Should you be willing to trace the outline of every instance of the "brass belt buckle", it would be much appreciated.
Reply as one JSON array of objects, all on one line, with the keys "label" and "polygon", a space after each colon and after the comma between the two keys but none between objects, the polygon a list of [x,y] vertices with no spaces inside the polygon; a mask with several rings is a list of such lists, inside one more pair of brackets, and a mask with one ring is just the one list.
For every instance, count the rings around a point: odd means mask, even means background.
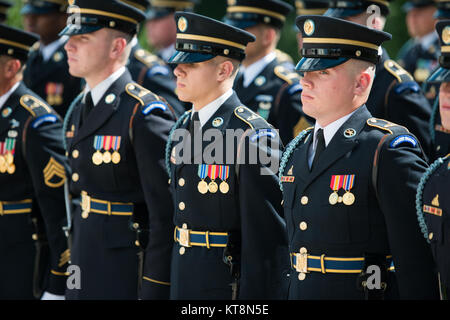
[{"label": "brass belt buckle", "polygon": [[186,224],[183,224],[183,227],[178,229],[179,231],[179,239],[178,241],[181,246],[186,247],[190,247],[190,230],[188,229]]},{"label": "brass belt buckle", "polygon": [[87,219],[90,211],[90,205],[91,203],[90,196],[87,195],[87,192],[83,191],[81,193],[82,199],[81,203],[82,213],[82,218]]},{"label": "brass belt buckle", "polygon": [[295,269],[298,271],[296,272],[304,273],[308,273],[307,267],[307,263],[308,255],[306,250],[300,250],[300,253],[296,253],[296,262]]}]

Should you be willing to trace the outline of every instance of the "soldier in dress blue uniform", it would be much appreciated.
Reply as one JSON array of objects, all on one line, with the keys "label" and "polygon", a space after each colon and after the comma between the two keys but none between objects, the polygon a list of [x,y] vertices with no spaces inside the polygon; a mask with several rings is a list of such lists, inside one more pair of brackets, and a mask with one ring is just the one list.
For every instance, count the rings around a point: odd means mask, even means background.
[{"label": "soldier in dress blue uniform", "polygon": [[[374,117],[382,118],[397,123],[406,127],[418,138],[422,147],[428,156],[431,151],[431,143],[428,131],[428,122],[430,118],[431,107],[420,87],[410,74],[394,61],[390,59],[386,50],[382,47],[382,57],[376,67],[376,75],[369,100],[367,102],[367,108]],[[374,14],[366,12],[369,6],[374,5],[378,6],[379,11],[375,10],[375,13],[381,13],[370,21],[377,30],[382,30],[389,12],[389,1],[367,1],[330,1],[330,7],[324,15],[339,18],[358,23],[365,26],[369,18]]]},{"label": "soldier in dress blue uniform", "polygon": [[310,126],[311,120],[303,115],[300,101],[301,87],[299,83],[300,78],[298,74],[293,71],[293,64],[277,54],[276,47],[280,35],[280,31],[284,24],[286,17],[293,8],[287,3],[279,0],[229,0],[225,19],[226,23],[245,30],[255,35],[256,41],[246,47],[246,59],[242,62],[242,66],[234,84],[234,89],[241,101],[253,111],[260,115],[279,130],[282,141],[287,144],[297,133]]},{"label": "soldier in dress blue uniform", "polygon": [[422,178],[417,189],[416,202],[416,206],[419,225],[426,239],[430,243],[434,259],[435,259],[440,276],[442,297],[448,300],[450,292],[450,278],[449,239],[450,235],[448,223],[448,219],[450,212],[449,192],[450,188],[450,65],[449,61],[450,53],[446,51],[450,44],[450,20],[444,20],[437,23],[436,30],[440,38],[441,49],[441,55],[439,60],[441,67],[434,73],[430,77],[427,81],[440,86],[438,107],[434,112],[433,116],[440,116],[439,125],[432,121],[432,130],[435,146],[440,146],[435,155],[436,160],[431,165]]},{"label": "soldier in dress blue uniform", "polygon": [[[415,1],[407,1],[403,7],[403,10],[406,11],[406,19],[409,34],[412,38],[401,48],[397,59],[400,65],[403,67],[412,75],[420,86],[438,66],[439,48],[439,38],[436,33],[434,28],[436,21],[434,17],[436,10],[435,2],[430,0],[417,0]],[[432,94],[429,98],[434,100]]]},{"label": "soldier in dress blue uniform", "polygon": [[8,9],[13,5],[8,1],[4,0],[1,0],[0,3],[0,23],[4,23],[6,21],[7,17],[7,13]]},{"label": "soldier in dress blue uniform", "polygon": [[315,126],[302,132],[287,146],[280,165],[280,184],[282,188],[292,270],[290,277],[289,298],[294,299],[409,299],[438,299],[438,285],[430,250],[417,225],[413,201],[418,181],[427,168],[425,157],[415,136],[404,127],[372,116],[365,104],[368,98],[375,73],[374,68],[380,58],[379,49],[381,43],[391,38],[390,34],[340,19],[313,15],[298,17],[296,21],[304,39],[303,56],[296,69],[304,73],[302,99],[304,111],[316,119]]},{"label": "soldier in dress blue uniform", "polygon": [[[181,116],[186,110],[186,106],[179,101],[175,92],[175,79],[171,68],[161,59],[157,56],[144,49],[139,45],[137,36],[135,36],[132,41],[132,48],[127,66],[132,76],[133,80],[147,89],[155,93],[164,98],[173,109],[177,116]],[[120,0],[146,13],[150,5],[149,0]]]},{"label": "soldier in dress blue uniform", "polygon": [[432,161],[444,156],[450,152],[450,123],[444,123],[446,114],[448,113],[447,94],[450,89],[448,73],[449,74],[450,65],[448,62],[450,54],[446,51],[450,43],[450,29],[449,20],[443,20],[436,25],[436,29],[440,40],[440,44],[443,49],[439,58],[440,68],[427,79],[426,84],[438,86],[439,94],[433,107],[432,114],[429,125],[429,131],[433,146],[433,151],[430,157]]},{"label": "soldier in dress blue uniform", "polygon": [[[169,60],[175,52],[176,33],[177,29],[174,20],[174,15],[175,11],[193,12],[198,0],[150,0],[151,5],[149,10],[147,12],[146,23],[147,39],[150,45],[157,51],[156,54],[165,61]],[[174,68],[174,65],[169,65],[173,68]]]},{"label": "soldier in dress blue uniform", "polygon": [[70,255],[62,228],[65,223],[65,211],[63,185],[66,178],[65,171],[66,162],[62,144],[62,119],[43,100],[25,86],[21,80],[23,68],[32,45],[39,39],[36,35],[0,24],[0,209],[0,299],[63,299],[66,281],[65,273]]},{"label": "soldier in dress blue uniform", "polygon": [[168,298],[169,286],[170,257],[172,246],[170,233],[173,232],[171,199],[167,184],[167,174],[164,168],[164,149],[170,129],[174,123],[174,115],[166,103],[158,96],[134,82],[125,66],[131,49],[130,42],[137,31],[138,24],[146,17],[141,11],[119,1],[77,0],[70,14],[78,15],[82,24],[76,24],[74,18],[61,33],[70,37],[66,45],[70,73],[86,80],[86,88],[72,104],[66,116],[64,126],[66,141],[66,150],[71,170],[70,193],[75,198],[81,197],[81,203],[74,208],[72,218],[72,263],[81,269],[81,287],[75,285],[66,291],[67,299],[138,299],[138,284],[141,280],[141,248],[146,248],[145,280],[142,286],[143,298]]},{"label": "soldier in dress blue uniform", "polygon": [[[322,15],[327,11],[329,3],[328,0],[296,0],[295,3],[297,16],[304,15]],[[297,42],[299,50],[301,50],[302,44],[301,32],[298,32],[297,28],[298,27],[294,26],[296,32],[297,38]]]},{"label": "soldier in dress blue uniform", "polygon": [[58,37],[58,33],[63,29],[66,23],[67,16],[65,12],[67,8],[68,0],[54,0],[50,1],[40,0],[26,0],[24,5],[21,10],[24,20],[24,26],[26,31],[32,32],[40,35],[40,41],[34,45],[31,51],[24,74],[24,83],[41,97],[63,118],[71,102],[82,91],[82,86],[81,79],[70,75],[68,71],[67,56],[64,49],[64,45],[67,39],[64,37]]},{"label": "soldier in dress blue uniform", "polygon": [[[281,194],[276,184],[281,144],[277,131],[261,117],[242,104],[232,88],[238,65],[245,58],[245,48],[248,42],[254,41],[254,36],[245,31],[201,15],[180,12],[175,14],[178,29],[176,46],[177,52],[169,61],[177,65],[174,71],[177,78],[177,88],[180,99],[193,103],[193,109],[185,113],[175,125],[166,149],[166,160],[170,186],[175,206],[174,221],[176,226],[172,234],[176,244],[173,248],[171,278],[171,299],[278,299],[286,297],[284,275],[289,270],[285,233],[285,224],[280,214]],[[250,157],[257,154],[268,156],[270,161]],[[214,136],[215,143],[208,142],[210,134]]]}]

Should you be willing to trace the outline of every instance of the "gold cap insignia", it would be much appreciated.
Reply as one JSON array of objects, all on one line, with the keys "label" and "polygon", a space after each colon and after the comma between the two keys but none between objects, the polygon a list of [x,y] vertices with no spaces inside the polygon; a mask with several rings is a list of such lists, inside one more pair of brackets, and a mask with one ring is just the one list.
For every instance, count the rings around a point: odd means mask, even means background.
[{"label": "gold cap insignia", "polygon": [[185,32],[187,30],[188,24],[187,19],[184,17],[180,17],[178,21],[178,28],[181,32]]},{"label": "gold cap insignia", "polygon": [[315,25],[313,21],[310,19],[309,19],[305,21],[304,26],[303,28],[306,35],[310,36],[314,33],[315,29]]},{"label": "gold cap insignia", "polygon": [[442,32],[442,38],[443,42],[447,45],[448,44],[450,44],[450,26],[448,26],[444,28]]}]

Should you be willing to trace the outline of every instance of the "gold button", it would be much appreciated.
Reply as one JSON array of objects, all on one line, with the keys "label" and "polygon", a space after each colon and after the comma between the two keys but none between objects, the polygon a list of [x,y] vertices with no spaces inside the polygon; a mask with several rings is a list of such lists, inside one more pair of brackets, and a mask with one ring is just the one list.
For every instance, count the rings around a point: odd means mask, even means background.
[{"label": "gold button", "polygon": [[185,184],[185,179],[181,178],[180,178],[178,182],[179,186],[184,186]]},{"label": "gold button", "polygon": [[72,175],[72,179],[75,183],[76,182],[79,180],[79,176],[78,173],[73,173]]},{"label": "gold button", "polygon": [[179,204],[179,208],[180,210],[184,210],[185,208],[185,203],[184,202],[180,202]]},{"label": "gold button", "polygon": [[135,230],[139,228],[139,224],[136,222],[134,224],[133,222],[133,227]]},{"label": "gold button", "polygon": [[32,234],[32,239],[34,240],[38,240],[38,235],[36,234]]},{"label": "gold button", "polygon": [[303,196],[301,199],[301,203],[302,205],[306,205],[307,204],[309,200],[307,196]]},{"label": "gold button", "polygon": [[185,247],[180,247],[179,252],[180,255],[183,255],[185,252]]},{"label": "gold button", "polygon": [[302,254],[307,253],[307,249],[305,247],[301,247],[303,248],[300,248],[299,252]]},{"label": "gold button", "polygon": [[77,159],[79,155],[79,151],[76,149],[75,148],[72,152],[72,157],[76,159],[76,157]]},{"label": "gold button", "polygon": [[168,179],[168,183],[170,186],[171,183],[171,179]]},{"label": "gold button", "polygon": [[428,234],[430,235],[428,236],[429,240],[433,240],[432,239],[434,235],[432,232]]},{"label": "gold button", "polygon": [[302,281],[306,278],[306,274],[302,272],[300,274],[299,272],[298,278],[301,282]]},{"label": "gold button", "polygon": [[307,223],[303,221],[302,221],[299,226],[301,228],[299,229],[303,231],[307,229]]},{"label": "gold button", "polygon": [[89,215],[89,212],[87,211],[83,211],[81,216],[82,216],[83,219],[87,219]]},{"label": "gold button", "polygon": [[66,158],[67,157],[68,157],[69,154],[67,150],[65,153]]},{"label": "gold button", "polygon": [[139,246],[140,244],[138,240],[136,240],[135,243],[136,246]]}]

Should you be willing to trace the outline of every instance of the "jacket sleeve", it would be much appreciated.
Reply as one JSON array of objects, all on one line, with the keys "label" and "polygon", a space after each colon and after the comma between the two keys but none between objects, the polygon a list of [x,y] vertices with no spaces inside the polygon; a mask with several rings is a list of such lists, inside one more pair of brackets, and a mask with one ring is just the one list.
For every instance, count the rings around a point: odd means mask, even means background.
[{"label": "jacket sleeve", "polygon": [[166,105],[166,110],[156,108],[146,115],[140,110],[137,111],[133,127],[133,144],[139,172],[149,216],[149,235],[148,244],[146,248],[141,297],[143,299],[169,299],[171,254],[173,243],[173,206],[169,190],[168,177],[165,168],[165,148],[170,130],[174,123],[174,120]]},{"label": "jacket sleeve", "polygon": [[67,241],[62,228],[66,222],[66,218],[63,185],[66,178],[65,171],[67,167],[67,160],[64,155],[62,141],[62,124],[60,120],[56,115],[48,114],[36,119],[32,119],[24,135],[25,144],[24,149],[27,164],[32,180],[34,192],[34,196],[43,222],[44,228],[43,233],[38,235],[40,237],[39,241],[48,241],[50,252],[50,269],[49,281],[46,290],[51,293],[59,295],[64,295],[66,283],[66,270],[70,257],[70,253],[68,249]]},{"label": "jacket sleeve", "polygon": [[439,299],[438,281],[430,248],[422,234],[417,219],[415,209],[415,199],[416,189],[421,177],[427,168],[426,162],[418,144],[410,143],[398,143],[404,136],[391,135],[385,141],[380,151],[377,188],[380,207],[385,217],[389,243],[394,263],[396,276],[398,281],[400,299]]},{"label": "jacket sleeve", "polygon": [[[270,130],[273,135],[267,135],[267,128],[261,131],[247,130],[248,135],[243,143],[246,151],[246,157],[238,167],[239,195],[239,205],[241,220],[241,275],[239,299],[287,299],[287,280],[286,276],[289,266],[287,243],[286,225],[282,215],[281,201],[282,197],[278,184],[277,175],[282,145],[278,135],[274,129]],[[265,155],[256,161],[248,157],[253,154]]]}]

